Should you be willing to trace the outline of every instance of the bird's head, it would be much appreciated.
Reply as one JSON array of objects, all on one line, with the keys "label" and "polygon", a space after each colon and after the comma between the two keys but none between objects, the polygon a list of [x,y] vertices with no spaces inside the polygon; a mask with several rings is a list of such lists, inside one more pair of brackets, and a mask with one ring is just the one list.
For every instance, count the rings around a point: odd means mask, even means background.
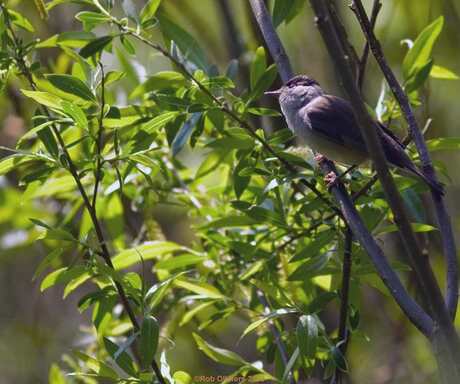
[{"label": "bird's head", "polygon": [[323,90],[315,80],[304,75],[299,75],[292,78],[280,88],[274,91],[269,91],[264,94],[278,97],[280,103],[283,108],[300,108],[306,105],[315,98],[324,94]]}]

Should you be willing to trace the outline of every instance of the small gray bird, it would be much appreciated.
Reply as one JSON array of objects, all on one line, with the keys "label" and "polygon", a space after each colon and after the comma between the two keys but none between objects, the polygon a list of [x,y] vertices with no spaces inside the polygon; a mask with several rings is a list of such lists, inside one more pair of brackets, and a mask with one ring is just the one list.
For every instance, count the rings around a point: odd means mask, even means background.
[{"label": "small gray bird", "polygon": [[[357,122],[354,116],[350,103],[338,97],[326,94],[316,81],[304,75],[292,77],[286,84],[276,91],[266,92],[266,94],[277,96],[289,128],[299,137],[301,141],[312,149],[331,160],[350,165],[358,165],[369,159],[369,154]],[[438,193],[443,194],[443,188],[442,184],[428,178],[417,168],[406,153],[404,146],[400,141],[397,136],[377,121],[375,124],[387,161],[392,165],[414,174],[422,179],[430,188]]]}]

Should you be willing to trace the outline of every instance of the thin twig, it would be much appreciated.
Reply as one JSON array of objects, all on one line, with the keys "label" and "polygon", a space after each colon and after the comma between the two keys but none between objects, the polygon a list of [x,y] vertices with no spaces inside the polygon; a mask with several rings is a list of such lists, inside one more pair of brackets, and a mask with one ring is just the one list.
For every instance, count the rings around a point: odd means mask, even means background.
[{"label": "thin twig", "polygon": [[96,143],[96,160],[95,177],[95,181],[93,193],[92,206],[96,213],[96,202],[97,198],[98,188],[100,182],[102,170],[102,142],[103,134],[104,130],[103,123],[105,104],[105,75],[103,65],[100,61],[99,63],[101,74],[101,100],[100,113],[98,121],[98,129]]},{"label": "thin twig", "polygon": [[[384,56],[380,43],[376,37],[372,28],[361,1],[355,0],[352,3],[352,8],[357,18],[367,40],[371,50],[392,92],[400,107],[404,117],[408,124],[410,133],[413,139],[421,160],[423,173],[430,179],[437,181],[437,176],[424,138],[411,107],[409,99],[401,86]],[[450,218],[445,204],[443,196],[431,190],[440,233],[442,237],[443,248],[447,266],[447,270],[446,303],[451,319],[455,318],[456,311],[458,303],[459,285],[457,251]]]},{"label": "thin twig", "polygon": [[[342,279],[340,292],[341,302],[339,319],[338,338],[340,345],[340,350],[343,356],[346,356],[346,352],[349,340],[349,333],[347,329],[347,325],[349,301],[349,295],[351,275],[352,259],[352,245],[353,235],[351,229],[347,226],[344,232],[344,249],[342,271]],[[338,384],[342,383],[342,378],[343,372],[338,368],[334,374]]]},{"label": "thin twig", "polygon": [[[358,82],[358,86],[360,90],[362,90],[364,82],[365,75],[366,69],[369,53],[370,48],[369,47],[369,43],[366,41],[361,58],[359,62]],[[372,9],[371,14],[371,27],[374,31],[378,15],[382,7],[380,0],[374,0]]]}]

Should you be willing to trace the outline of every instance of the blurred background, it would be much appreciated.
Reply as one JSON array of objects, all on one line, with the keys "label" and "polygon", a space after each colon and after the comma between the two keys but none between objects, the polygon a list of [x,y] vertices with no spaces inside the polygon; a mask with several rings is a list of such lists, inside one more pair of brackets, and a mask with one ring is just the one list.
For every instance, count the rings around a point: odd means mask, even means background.
[{"label": "blurred background", "polygon": [[[72,294],[63,301],[61,288],[53,288],[41,295],[38,281],[32,281],[34,270],[46,253],[39,242],[29,239],[24,229],[31,225],[28,219],[35,211],[51,216],[55,208],[51,202],[36,203],[21,197],[21,188],[13,174],[0,179],[0,383],[46,383],[50,364],[85,340],[81,329],[89,324],[88,318],[77,311],[76,304],[78,294]],[[352,381],[358,383],[432,383],[435,365],[425,341],[405,319],[389,298],[370,287],[362,292],[362,332],[351,340],[349,355]],[[212,62],[223,72],[232,58],[240,61],[240,86],[242,90],[248,80],[246,67],[256,48],[262,44],[257,27],[252,18],[247,0],[163,0],[162,8],[199,41]],[[423,28],[440,15],[445,16],[445,26],[434,51],[435,63],[460,74],[460,3],[455,0],[384,0],[375,30],[397,75],[407,48],[402,39],[414,39]],[[342,94],[335,73],[316,27],[308,1],[303,1],[301,13],[287,25],[281,25],[278,29],[296,73],[305,73],[316,79],[329,93]],[[460,136],[460,82],[431,79],[423,94],[424,106],[416,111],[422,126],[429,116],[433,122],[427,134],[430,138]],[[10,81],[0,96],[0,145],[12,147],[27,128],[28,121],[33,111],[32,104],[21,96],[18,82]],[[80,26],[73,17],[81,7],[75,4],[59,6],[51,10],[48,20],[41,20],[31,0],[7,2],[11,6],[17,6],[34,24],[37,38],[44,39],[62,31],[78,30]],[[169,354],[173,371],[182,369],[194,374],[227,374],[198,351],[189,335],[194,324],[175,330],[176,348]],[[447,196],[458,244],[459,236],[460,201],[458,197],[460,180],[460,152],[435,152],[435,159],[445,164],[450,179]],[[257,360],[253,339],[247,338],[235,348],[235,344],[246,325],[245,319],[232,318],[220,325],[215,344],[236,350],[249,361]],[[185,212],[164,207],[153,212],[166,237],[185,244],[190,243],[191,231]],[[366,76],[364,92],[369,105],[375,107],[382,85],[382,75],[371,57]],[[364,43],[357,23],[345,0],[335,0],[336,4],[354,46],[360,53]],[[167,60],[140,49],[135,59],[140,76],[145,77],[149,74],[168,67]],[[58,50],[41,50],[38,60],[52,71],[61,59]],[[430,256],[442,280],[442,270],[439,256],[435,250]],[[117,57],[106,54],[103,61],[108,66],[119,67]],[[117,95],[119,105],[127,102],[126,93]],[[390,246],[396,256],[400,249],[396,240]],[[274,128],[284,122],[276,119],[270,122]],[[325,317],[334,317],[337,313],[331,310]],[[364,1],[369,11],[373,1]],[[433,234],[434,245],[438,238]]]}]

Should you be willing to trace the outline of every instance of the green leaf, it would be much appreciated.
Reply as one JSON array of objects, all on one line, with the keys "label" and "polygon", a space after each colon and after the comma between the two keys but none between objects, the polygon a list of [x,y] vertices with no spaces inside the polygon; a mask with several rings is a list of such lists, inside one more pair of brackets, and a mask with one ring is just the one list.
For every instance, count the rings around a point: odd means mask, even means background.
[{"label": "green leaf", "polygon": [[192,378],[187,372],[183,371],[176,371],[173,376],[174,382],[177,384],[193,384]]},{"label": "green leaf", "polygon": [[405,79],[409,79],[417,69],[425,66],[430,59],[433,47],[438,37],[442,30],[444,22],[443,16],[442,15],[423,30],[419,35],[405,57],[403,63],[403,75]]},{"label": "green leaf", "polygon": [[142,362],[144,367],[148,367],[151,363],[154,357],[158,347],[159,333],[159,326],[158,322],[155,317],[151,316],[144,317],[141,327],[140,334],[140,341],[139,343]]},{"label": "green leaf", "polygon": [[236,366],[242,366],[248,364],[244,359],[234,352],[224,349],[213,346],[205,341],[202,337],[195,333],[192,334],[198,347],[203,353],[211,359],[217,362],[225,365]]},{"label": "green leaf", "polygon": [[168,88],[177,88],[187,85],[187,80],[181,73],[173,71],[160,71],[149,77],[146,81],[135,88],[131,94],[129,98],[134,98],[142,96],[146,93],[157,90],[162,90]]},{"label": "green leaf", "polygon": [[200,255],[186,254],[184,255],[177,256],[163,260],[162,260],[155,264],[155,268],[158,269],[173,270],[178,268],[182,268],[187,266],[199,264],[208,259]]},{"label": "green leaf", "polygon": [[437,79],[452,80],[456,80],[460,79],[460,77],[455,73],[449,69],[441,66],[435,65],[433,65],[430,74],[430,76]]},{"label": "green leaf", "polygon": [[161,0],[149,0],[145,5],[141,11],[140,16],[141,23],[144,23],[155,16],[157,10],[161,2]]},{"label": "green leaf", "polygon": [[460,148],[460,137],[448,137],[446,138],[441,138],[431,139],[427,141],[427,146],[429,150],[429,151],[450,150],[459,150]]},{"label": "green leaf", "polygon": [[18,165],[23,163],[26,162],[34,160],[35,157],[31,155],[25,154],[12,154],[14,155],[7,156],[0,159],[0,175],[3,175],[15,169]]},{"label": "green leaf", "polygon": [[58,123],[66,121],[61,119],[59,120],[50,120],[43,123],[33,128],[28,131],[22,136],[19,139],[16,145],[17,148],[21,146],[22,143],[26,140],[31,138],[36,134],[42,130],[52,125]]},{"label": "green leaf", "polygon": [[257,108],[248,108],[248,112],[254,115],[261,116],[265,116],[278,117],[283,116],[276,110],[268,108],[259,107]]},{"label": "green leaf", "polygon": [[34,32],[35,30],[33,26],[28,19],[21,14],[8,8],[7,11],[9,15],[11,21],[14,25],[23,29],[29,32]]},{"label": "green leaf", "polygon": [[167,254],[179,251],[186,252],[191,252],[191,250],[187,248],[172,242],[162,241],[152,241],[134,248],[123,250],[112,258],[113,263],[116,270],[123,269],[137,263],[141,263],[141,256],[144,261],[159,258]]},{"label": "green leaf", "polygon": [[262,318],[253,322],[248,326],[246,328],[243,332],[240,338],[240,340],[250,333],[254,331],[262,325],[269,321],[285,315],[296,313],[299,312],[295,309],[291,308],[282,308],[274,311],[266,315]]},{"label": "green leaf", "polygon": [[184,280],[180,279],[174,281],[174,285],[181,288],[185,289],[202,296],[212,299],[224,299],[226,298],[218,289],[211,285],[206,283],[200,282],[193,282],[189,280]]},{"label": "green leaf", "polygon": [[91,25],[96,25],[101,23],[105,23],[106,21],[110,21],[110,17],[102,13],[98,12],[83,11],[83,12],[76,13],[75,18],[80,21]]},{"label": "green leaf", "polygon": [[63,101],[61,102],[62,110],[74,120],[76,125],[79,127],[83,129],[87,129],[88,127],[88,121],[86,115],[81,108],[74,103],[72,103],[67,101]]},{"label": "green leaf", "polygon": [[206,301],[202,303],[197,305],[193,308],[188,310],[184,315],[181,320],[179,324],[180,328],[186,324],[192,320],[194,316],[198,314],[200,312],[210,307],[214,306],[215,302],[214,300],[210,301]]},{"label": "green leaf", "polygon": [[57,365],[53,363],[50,368],[49,373],[48,380],[49,384],[66,384],[65,376]]},{"label": "green leaf", "polygon": [[264,73],[267,67],[267,62],[265,49],[262,46],[257,48],[254,59],[251,64],[250,71],[250,88],[253,89]]},{"label": "green leaf", "polygon": [[[439,230],[435,227],[427,224],[419,223],[411,223],[412,228],[414,232],[421,233],[429,232],[437,230]],[[375,232],[376,235],[394,232],[398,231],[398,228],[396,224],[392,224],[377,229]]]},{"label": "green leaf", "polygon": [[56,259],[60,257],[63,253],[64,252],[64,248],[56,248],[45,257],[40,263],[37,267],[33,276],[32,280],[34,280],[39,276],[40,276],[43,271]]},{"label": "green leaf", "polygon": [[223,218],[215,220],[207,224],[202,227],[204,229],[216,229],[232,227],[237,227],[253,225],[258,222],[252,218],[245,216],[234,216],[230,215]]},{"label": "green leaf", "polygon": [[105,86],[107,86],[112,83],[116,82],[122,79],[126,76],[126,73],[122,71],[110,71],[106,74],[104,82]]},{"label": "green leaf", "polygon": [[42,292],[51,287],[57,284],[67,283],[83,274],[87,272],[87,268],[84,266],[78,265],[73,267],[67,267],[61,268],[52,272],[45,277],[41,282],[40,289]]},{"label": "green leaf", "polygon": [[79,351],[73,351],[73,353],[77,358],[85,363],[85,366],[95,373],[100,376],[118,381],[119,376],[112,368],[103,362],[98,360]]},{"label": "green leaf", "polygon": [[225,76],[215,76],[217,77],[212,77],[208,79],[201,81],[201,84],[210,89],[231,89],[235,88],[235,85],[233,81],[229,78]]},{"label": "green leaf", "polygon": [[319,329],[316,318],[310,315],[304,315],[299,318],[296,328],[296,333],[297,343],[301,354],[307,358],[313,358],[315,355],[317,347],[319,334]]},{"label": "green leaf", "polygon": [[169,111],[171,112],[166,112],[159,115],[153,118],[153,119],[146,123],[142,125],[142,130],[146,132],[147,133],[152,133],[163,127],[168,123],[176,119],[180,114],[180,112],[174,111]]},{"label": "green leaf", "polygon": [[95,39],[94,33],[83,31],[67,31],[53,36],[37,44],[35,48],[53,48],[57,46],[60,46],[72,48],[80,48],[86,45],[90,41]]},{"label": "green leaf", "polygon": [[331,230],[325,230],[316,235],[309,238],[307,244],[297,253],[294,256],[289,262],[304,260],[313,258],[317,256],[322,248],[329,245],[329,248],[335,244],[334,240],[336,236],[335,231]]},{"label": "green leaf", "polygon": [[319,275],[326,266],[330,258],[329,253],[324,253],[308,259],[305,263],[303,263],[293,272],[289,276],[288,281],[303,281],[307,278]]},{"label": "green leaf", "polygon": [[88,58],[103,50],[107,45],[111,43],[113,36],[104,36],[91,41],[82,48],[79,52],[80,56],[84,58]]},{"label": "green leaf", "polygon": [[183,275],[187,272],[183,271],[172,276],[166,280],[151,287],[147,292],[145,296],[145,299],[149,306],[150,310],[153,310],[161,301],[167,293],[175,279]]},{"label": "green leaf", "polygon": [[72,94],[85,100],[95,102],[96,98],[93,93],[90,89],[83,81],[76,77],[71,75],[49,74],[45,76],[50,83],[54,86],[64,92]]},{"label": "green leaf", "polygon": [[182,126],[177,133],[171,145],[172,157],[176,156],[181,150],[187,142],[194,128],[203,114],[200,112],[195,112]]},{"label": "green leaf", "polygon": [[278,74],[277,68],[274,63],[267,68],[254,87],[248,96],[247,104],[248,104],[262,96],[263,93],[268,90],[275,80]]},{"label": "green leaf", "polygon": [[291,10],[295,4],[295,0],[275,0],[274,2],[273,13],[273,23],[276,29],[287,17],[290,14]]},{"label": "green leaf", "polygon": [[105,348],[109,354],[115,361],[118,366],[125,372],[129,375],[136,377],[137,373],[136,365],[134,363],[132,359],[126,351],[121,351],[119,346],[106,337],[104,337],[103,340]]},{"label": "green leaf", "polygon": [[165,15],[165,13],[160,10],[156,12],[159,19],[161,30],[166,39],[170,41],[174,41],[176,43],[180,50],[187,60],[192,62],[200,69],[207,72],[209,66],[205,54],[193,36],[176,24]]},{"label": "green leaf", "polygon": [[348,365],[345,357],[337,346],[333,346],[330,350],[332,360],[335,366],[341,370],[341,371],[346,372],[348,371]]},{"label": "green leaf", "polygon": [[292,354],[289,360],[284,369],[282,380],[283,383],[287,383],[287,380],[290,375],[292,375],[292,370],[300,354],[300,351],[298,347],[297,347]]},{"label": "green leaf", "polygon": [[425,82],[428,78],[432,69],[433,64],[433,60],[431,58],[425,65],[416,68],[412,73],[412,74],[405,84],[405,89],[408,94],[420,88]]},{"label": "green leaf", "polygon": [[284,217],[277,212],[262,207],[256,206],[252,206],[246,211],[245,211],[248,216],[253,219],[261,223],[270,223],[277,226],[282,227],[286,227],[287,225],[286,220],[285,222]]},{"label": "green leaf", "polygon": [[31,98],[38,103],[50,108],[57,110],[62,110],[61,101],[63,100],[57,96],[53,95],[48,92],[37,91],[21,90],[22,93],[26,96]]}]

